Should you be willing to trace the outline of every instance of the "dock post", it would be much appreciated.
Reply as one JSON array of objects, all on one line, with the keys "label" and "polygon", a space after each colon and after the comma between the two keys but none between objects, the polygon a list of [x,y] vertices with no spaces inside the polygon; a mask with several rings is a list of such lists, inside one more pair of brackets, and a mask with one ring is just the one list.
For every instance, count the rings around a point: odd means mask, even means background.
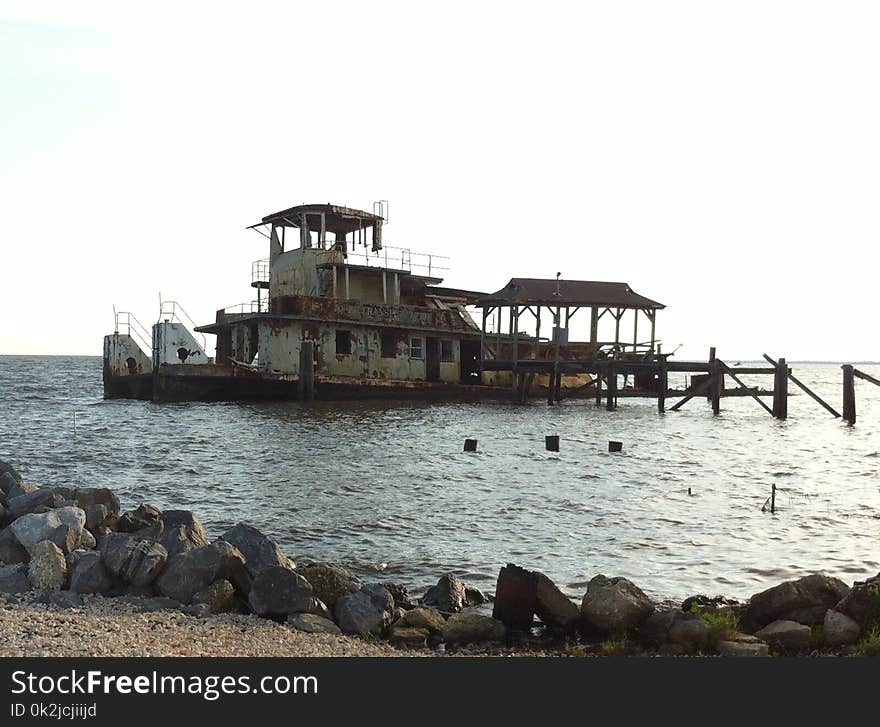
[{"label": "dock post", "polygon": [[854,368],[851,364],[842,365],[843,375],[843,406],[842,419],[850,425],[854,425],[856,421],[856,408],[854,384]]},{"label": "dock post", "polygon": [[723,388],[723,371],[716,357],[716,349],[714,346],[710,348],[709,359],[709,372],[711,379],[710,398],[713,414],[717,416],[720,412],[720,399]]},{"label": "dock post", "polygon": [[614,410],[616,406],[617,386],[617,375],[614,364],[610,363],[607,372],[607,396],[606,407],[608,411]]},{"label": "dock post", "polygon": [[775,484],[776,483],[772,484],[771,497],[771,514],[775,514],[776,489],[777,489]]},{"label": "dock post", "polygon": [[774,379],[773,410],[773,417],[783,420],[787,419],[788,389],[788,369],[785,358],[781,358],[777,361]]},{"label": "dock post", "polygon": [[299,365],[298,393],[301,400],[310,400],[314,398],[314,342],[310,340],[305,340],[301,342]]},{"label": "dock post", "polygon": [[665,403],[666,393],[668,389],[668,374],[666,364],[666,359],[662,356],[661,347],[658,343],[657,350],[657,355],[660,366],[658,380],[658,413],[665,413]]},{"label": "dock post", "polygon": [[601,406],[602,394],[602,374],[601,369],[597,369],[596,379],[595,384],[596,389],[595,400],[595,406]]}]

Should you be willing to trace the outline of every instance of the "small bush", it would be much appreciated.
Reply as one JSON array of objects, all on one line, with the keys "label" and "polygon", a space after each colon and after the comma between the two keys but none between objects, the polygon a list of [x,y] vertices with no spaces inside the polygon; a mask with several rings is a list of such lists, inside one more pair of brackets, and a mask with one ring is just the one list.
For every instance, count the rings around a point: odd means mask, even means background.
[{"label": "small bush", "polygon": [[709,639],[711,647],[717,647],[718,643],[735,639],[738,632],[737,616],[732,609],[706,609],[694,604],[692,612],[698,615],[709,625],[710,629]]},{"label": "small bush", "polygon": [[857,654],[864,656],[876,656],[880,655],[880,627],[874,627],[862,638],[857,647]]},{"label": "small bush", "polygon": [[627,650],[627,641],[623,638],[617,638],[615,639],[609,639],[603,642],[600,646],[600,651],[603,656],[617,656],[624,655]]}]

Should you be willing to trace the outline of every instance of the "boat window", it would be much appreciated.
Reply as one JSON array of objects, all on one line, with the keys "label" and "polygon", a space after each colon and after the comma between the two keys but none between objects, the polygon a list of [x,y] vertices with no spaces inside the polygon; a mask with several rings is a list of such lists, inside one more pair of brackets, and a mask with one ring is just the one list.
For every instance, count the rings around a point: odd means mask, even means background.
[{"label": "boat window", "polygon": [[397,336],[392,333],[381,333],[381,358],[395,358],[397,354]]},{"label": "boat window", "polygon": [[454,355],[453,340],[441,339],[440,344],[440,362],[454,362],[455,358]]},{"label": "boat window", "polygon": [[336,355],[346,355],[351,354],[351,335],[350,331],[342,330],[336,330]]},{"label": "boat window", "polygon": [[412,337],[410,340],[410,358],[417,359],[424,359],[423,339],[418,337]]}]

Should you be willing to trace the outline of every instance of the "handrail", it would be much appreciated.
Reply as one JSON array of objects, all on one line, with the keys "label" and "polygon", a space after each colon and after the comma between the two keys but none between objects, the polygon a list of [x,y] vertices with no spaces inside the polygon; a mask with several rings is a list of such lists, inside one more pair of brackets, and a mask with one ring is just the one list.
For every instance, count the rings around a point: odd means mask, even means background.
[{"label": "handrail", "polygon": [[270,272],[269,257],[254,261],[252,264],[251,282],[266,282],[270,281],[269,270]]},{"label": "handrail", "polygon": [[[430,277],[434,272],[450,270],[448,264],[451,258],[447,256],[436,255],[432,253],[415,252],[410,248],[383,245],[381,250],[374,252],[365,247],[363,254],[366,265],[392,269],[399,264],[398,269],[407,271],[411,273],[415,270],[423,271]],[[444,261],[443,265],[436,264],[440,261]],[[412,262],[414,257],[417,262]]]},{"label": "handrail", "polygon": [[152,352],[152,336],[140,322],[131,312],[125,311],[115,311],[114,307],[114,333],[119,335],[121,327],[125,329],[124,333],[132,338],[138,347],[146,355],[150,355],[146,352]]},{"label": "handrail", "polygon": [[[179,303],[175,301],[165,300],[160,302],[160,307],[159,322],[163,322],[163,319],[172,321],[176,318],[178,322],[185,325],[188,323],[192,334],[198,334],[201,339],[203,352],[207,351],[207,342],[203,333],[195,331],[196,324]],[[178,310],[186,320],[184,321],[178,313]]]}]

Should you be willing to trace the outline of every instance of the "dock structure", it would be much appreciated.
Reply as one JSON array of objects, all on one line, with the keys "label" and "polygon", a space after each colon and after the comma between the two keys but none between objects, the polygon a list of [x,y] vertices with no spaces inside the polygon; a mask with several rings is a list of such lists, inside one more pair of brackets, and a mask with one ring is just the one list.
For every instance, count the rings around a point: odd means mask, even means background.
[{"label": "dock structure", "polygon": [[[716,415],[720,413],[722,397],[749,396],[776,419],[788,418],[788,382],[792,381],[836,417],[840,415],[792,374],[784,358],[776,361],[765,355],[770,366],[727,365],[711,347],[706,361],[670,361],[671,353],[664,353],[656,334],[657,313],[666,306],[634,291],[627,283],[615,282],[561,280],[557,279],[512,278],[504,288],[475,302],[483,313],[481,336],[481,367],[483,371],[505,372],[510,376],[516,396],[522,401],[529,399],[529,390],[539,376],[546,379],[548,405],[563,399],[563,378],[576,378],[581,387],[593,387],[596,405],[604,403],[608,411],[616,408],[620,397],[656,397],[659,413],[667,411],[667,398],[678,398],[668,411],[677,411],[695,397],[706,397]],[[746,386],[741,375],[771,375],[773,389]],[[690,374],[689,383],[684,389],[669,389],[669,373]],[[542,320],[550,323],[550,336],[542,336]],[[639,323],[650,332],[640,339]],[[574,334],[579,325],[583,336],[578,340]],[[761,397],[772,397],[772,408]],[[735,386],[725,387],[728,377]],[[603,320],[608,334],[602,335]]]}]

